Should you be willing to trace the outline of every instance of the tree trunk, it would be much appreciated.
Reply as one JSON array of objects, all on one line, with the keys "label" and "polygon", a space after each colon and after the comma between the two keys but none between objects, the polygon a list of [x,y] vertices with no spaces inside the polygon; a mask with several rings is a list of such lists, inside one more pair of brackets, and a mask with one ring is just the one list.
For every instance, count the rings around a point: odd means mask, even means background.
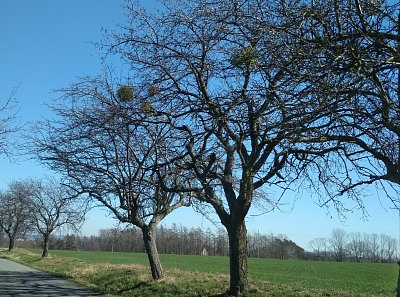
[{"label": "tree trunk", "polygon": [[155,233],[155,228],[151,228],[146,226],[142,230],[143,235],[143,239],[150,266],[153,279],[154,280],[159,280],[164,278],[163,268],[162,268],[156,244]]},{"label": "tree trunk", "polygon": [[42,258],[48,257],[49,245],[49,236],[44,236],[43,249]]},{"label": "tree trunk", "polygon": [[15,237],[13,236],[9,236],[9,246],[8,250],[11,251],[14,247],[15,241]]},{"label": "tree trunk", "polygon": [[227,229],[229,238],[230,272],[230,288],[228,292],[228,296],[241,296],[247,290],[248,284],[247,251],[247,231],[246,226],[244,221],[241,222]]}]

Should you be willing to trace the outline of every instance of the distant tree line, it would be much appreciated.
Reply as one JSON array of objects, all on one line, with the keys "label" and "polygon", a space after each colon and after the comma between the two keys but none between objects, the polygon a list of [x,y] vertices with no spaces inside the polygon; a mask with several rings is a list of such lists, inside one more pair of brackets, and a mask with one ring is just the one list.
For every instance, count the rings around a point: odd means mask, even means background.
[{"label": "distant tree line", "polygon": [[[353,232],[347,233],[343,230],[338,228],[331,231],[330,237],[318,237],[311,240],[309,244],[313,251],[308,252],[284,235],[266,234],[258,232],[248,234],[248,256],[252,258],[287,259],[331,261],[346,261],[380,263],[389,263],[398,260],[397,254],[398,240],[388,235],[384,234]],[[173,224],[169,227],[162,225],[158,228],[156,236],[159,243],[159,250],[161,254],[199,255],[220,256],[229,256],[229,248],[227,236],[223,229],[216,230],[196,228],[188,228],[182,225]],[[51,238],[49,249],[117,252],[145,252],[141,231],[137,228],[109,228],[99,230],[98,235],[84,236],[69,234],[61,236],[55,235]],[[43,248],[43,240],[32,232],[19,236],[16,240],[16,246],[28,248]],[[6,245],[7,241],[4,235],[0,233],[0,246]]]},{"label": "distant tree line", "polygon": [[313,252],[307,254],[307,258],[317,260],[334,260],[339,262],[344,261],[367,262],[393,262],[396,260],[398,241],[393,237],[383,234],[378,234],[374,233],[370,234],[358,232],[347,233],[341,229],[333,229],[330,237],[319,237],[314,239],[310,242]]},{"label": "distant tree line", "polygon": [[[287,259],[335,261],[341,262],[345,261],[383,263],[393,262],[397,260],[397,253],[398,241],[389,235],[383,234],[354,232],[346,233],[343,229],[335,228],[328,237],[316,237],[309,244],[313,251],[308,252],[284,235],[267,234],[256,232],[248,233],[248,256],[254,258]],[[159,226],[156,237],[159,242],[159,253],[166,254],[225,256],[229,256],[229,244],[227,236],[223,229],[216,230],[196,228],[188,228],[182,225],[174,224],[169,228],[163,225]],[[141,232],[136,228],[121,229],[117,228],[100,229],[98,236],[79,236],[69,235],[52,240],[51,248],[93,251],[128,252],[145,252]]]},{"label": "distant tree line", "polygon": [[[227,236],[223,229],[214,230],[208,229],[204,230],[200,228],[188,228],[184,226],[176,224],[172,224],[171,228],[162,225],[158,228],[156,236],[159,243],[159,252],[163,254],[229,256],[229,246]],[[125,229],[113,228],[101,229],[97,236],[82,236],[70,235],[53,237],[49,249],[79,250],[90,251],[125,252],[145,252],[141,231],[137,228],[127,228]],[[257,232],[248,234],[249,247],[248,252],[249,257],[258,258],[291,259],[305,259],[305,250],[283,235],[265,234]],[[31,242],[30,247],[38,247],[42,245],[41,241]]]}]

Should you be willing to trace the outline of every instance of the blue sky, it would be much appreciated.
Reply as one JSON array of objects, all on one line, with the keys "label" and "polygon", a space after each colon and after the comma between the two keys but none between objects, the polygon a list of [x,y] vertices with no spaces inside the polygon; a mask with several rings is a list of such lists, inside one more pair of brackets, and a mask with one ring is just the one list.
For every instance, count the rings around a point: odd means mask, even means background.
[{"label": "blue sky", "polygon": [[[2,0],[0,12],[0,101],[7,99],[13,89],[17,88],[16,98],[19,106],[19,120],[21,124],[38,120],[42,117],[52,116],[45,105],[57,97],[53,90],[67,86],[81,76],[97,74],[103,69],[99,59],[100,54],[92,43],[102,39],[102,28],[114,29],[125,20],[122,0],[42,0],[38,1],[18,0]],[[329,211],[316,205],[308,193],[302,193],[296,202],[289,192],[285,197],[286,205],[283,210],[260,215],[254,210],[247,219],[249,232],[284,234],[304,247],[308,249],[308,242],[316,237],[329,236],[332,229],[338,227],[350,232],[384,233],[399,238],[399,216],[397,211],[392,209],[384,194],[371,186],[366,199],[367,210],[370,216],[367,221],[363,220],[360,212],[349,213],[344,223],[338,219],[334,209]],[[11,161],[1,156],[0,161],[0,188],[5,189],[10,181],[31,177],[42,177],[50,174],[39,164],[21,157]],[[189,227],[213,228],[213,225],[201,216],[188,209],[181,209],[166,219],[165,224],[177,223]],[[101,228],[113,227],[116,223],[103,211],[97,210],[90,213],[88,220],[81,231],[85,234],[95,234]],[[152,8],[156,7],[153,1],[147,0],[147,5]]]}]

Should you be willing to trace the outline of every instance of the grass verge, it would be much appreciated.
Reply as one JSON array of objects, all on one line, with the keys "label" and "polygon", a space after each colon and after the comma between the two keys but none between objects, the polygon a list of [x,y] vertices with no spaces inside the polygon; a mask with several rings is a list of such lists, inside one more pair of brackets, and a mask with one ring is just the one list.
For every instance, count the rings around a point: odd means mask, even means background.
[{"label": "grass verge", "polygon": [[[66,256],[53,256],[43,260],[38,253],[20,249],[11,252],[0,250],[0,257],[7,258],[47,272],[71,279],[84,286],[102,293],[106,296],[129,296],[136,297],[157,296],[168,297],[176,296],[180,297],[195,296],[212,297],[223,296],[223,292],[229,287],[229,279],[226,274],[187,270],[174,268],[167,264],[165,280],[155,282],[151,280],[149,270],[146,265],[133,263],[127,264],[98,262],[95,258],[91,260],[84,260]],[[332,296],[351,297],[360,296],[394,296],[394,288],[389,288],[376,294],[372,293],[349,292],[346,286],[316,288],[305,283],[297,282],[288,272],[286,283],[275,280],[269,281],[258,278],[252,278],[250,288],[246,296],[250,297],[279,296],[297,296],[301,297]]]}]

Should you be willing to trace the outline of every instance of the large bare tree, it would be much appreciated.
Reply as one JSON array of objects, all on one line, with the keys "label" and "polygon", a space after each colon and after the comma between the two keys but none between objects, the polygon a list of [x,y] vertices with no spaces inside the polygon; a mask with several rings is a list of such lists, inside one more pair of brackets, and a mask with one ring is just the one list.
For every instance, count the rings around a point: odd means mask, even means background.
[{"label": "large bare tree", "polygon": [[51,236],[56,230],[61,232],[63,227],[67,230],[78,230],[84,221],[87,210],[87,203],[82,203],[70,189],[54,180],[48,180],[47,182],[39,181],[34,181],[33,193],[30,198],[29,204],[30,208],[30,222],[43,239],[43,249],[42,258],[47,257],[48,253]]},{"label": "large bare tree", "polygon": [[[278,204],[281,196],[269,197],[264,193],[269,189],[279,187],[286,188],[302,174],[306,164],[306,153],[320,154],[329,147],[315,149],[311,144],[319,139],[314,135],[309,136],[306,132],[318,128],[327,111],[324,105],[317,101],[310,101],[305,89],[307,85],[298,83],[295,74],[302,68],[304,56],[297,51],[297,45],[291,42],[291,35],[276,30],[286,24],[285,15],[281,10],[281,1],[234,1],[163,1],[165,7],[156,13],[147,12],[132,5],[128,6],[128,24],[104,43],[110,54],[120,55],[130,68],[129,73],[138,89],[138,94],[151,112],[151,121],[165,124],[174,131],[175,143],[181,143],[177,148],[175,158],[166,161],[182,169],[186,176],[196,180],[188,189],[175,183],[173,188],[161,182],[162,190],[173,193],[193,192],[202,205],[210,205],[228,232],[230,259],[230,282],[229,295],[240,296],[248,287],[247,264],[247,232],[245,220],[255,197],[273,205]],[[278,18],[273,12],[281,13]]]},{"label": "large bare tree", "polygon": [[66,89],[62,90],[64,94],[63,101],[54,105],[54,110],[60,119],[41,123],[40,122],[33,149],[39,158],[65,177],[65,184],[79,194],[87,194],[109,210],[120,222],[132,224],[141,229],[153,279],[162,279],[164,274],[156,246],[156,229],[159,222],[172,211],[178,207],[190,204],[190,193],[185,195],[164,191],[161,187],[161,182],[171,186],[188,181],[171,166],[165,167],[166,161],[174,152],[173,141],[169,142],[171,130],[166,124],[151,122],[151,108],[139,100],[132,87],[113,82],[111,76],[93,78],[86,78]]}]

